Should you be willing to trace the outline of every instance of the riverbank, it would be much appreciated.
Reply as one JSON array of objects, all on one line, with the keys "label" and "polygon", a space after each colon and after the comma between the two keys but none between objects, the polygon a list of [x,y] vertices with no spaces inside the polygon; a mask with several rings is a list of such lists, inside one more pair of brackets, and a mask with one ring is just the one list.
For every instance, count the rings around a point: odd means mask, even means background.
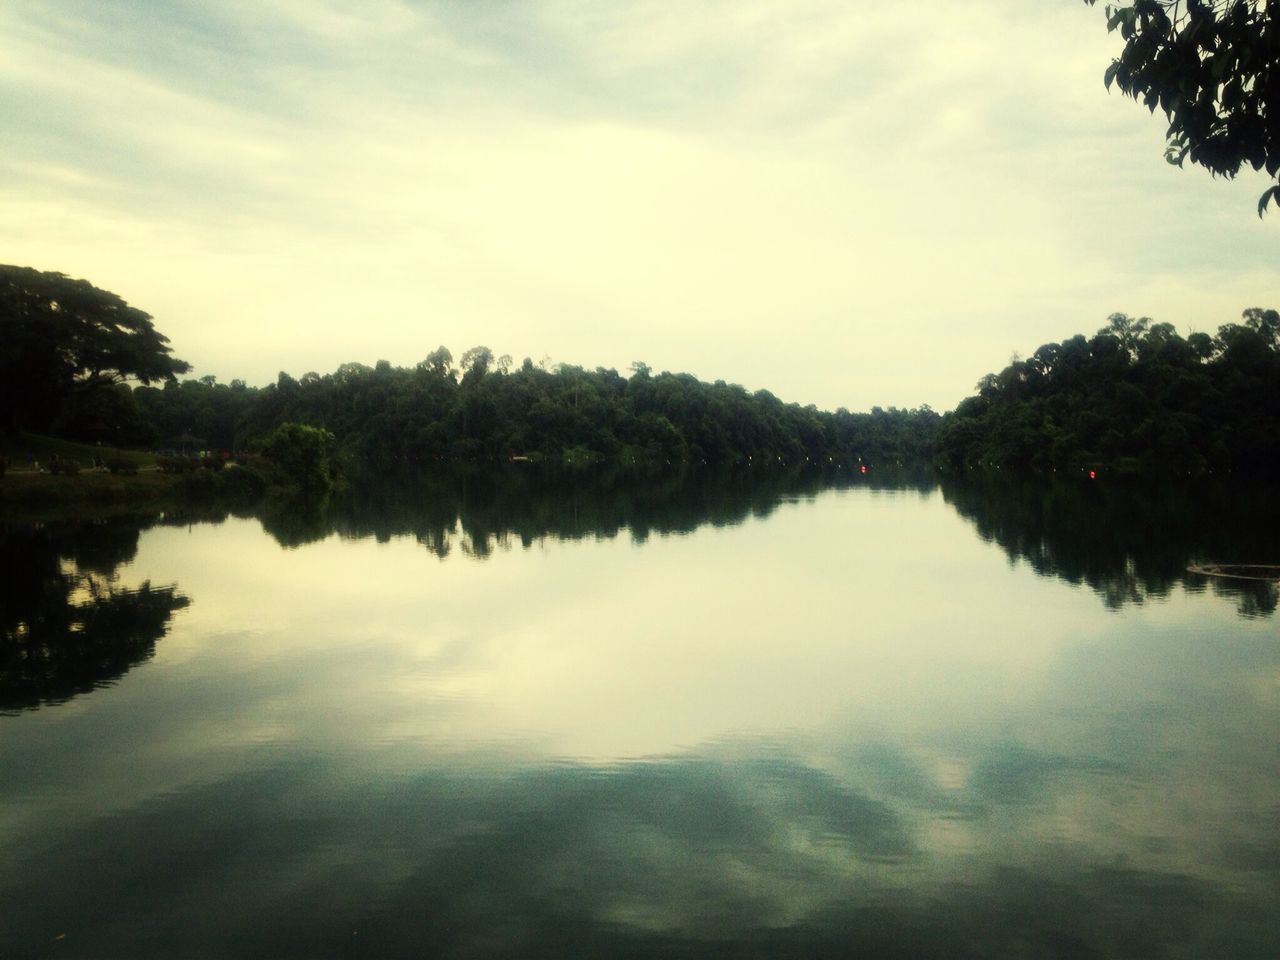
[{"label": "riverbank", "polygon": [[84,470],[74,475],[59,475],[29,470],[10,470],[0,478],[0,516],[19,516],[25,519],[69,517],[90,514],[98,516],[114,513],[155,510],[213,501],[242,505],[258,501],[266,491],[267,485],[261,474],[252,469],[232,465],[216,473],[209,471],[179,474],[144,468],[131,475],[113,474],[103,470]]}]

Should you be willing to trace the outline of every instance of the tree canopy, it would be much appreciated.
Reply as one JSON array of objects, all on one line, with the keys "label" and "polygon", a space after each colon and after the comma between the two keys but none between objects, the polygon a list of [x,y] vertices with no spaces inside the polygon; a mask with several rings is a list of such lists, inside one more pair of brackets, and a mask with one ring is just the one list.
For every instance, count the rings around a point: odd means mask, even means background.
[{"label": "tree canopy", "polygon": [[1274,472],[1280,462],[1280,314],[1273,309],[1251,308],[1243,312],[1242,322],[1220,326],[1217,336],[1194,332],[1184,339],[1171,325],[1115,313],[1091,339],[1078,335],[1060,343],[1049,343],[979,382],[976,395],[964,400],[945,418],[938,442],[939,462],[948,467],[1007,467],[1070,471],[1099,468],[1187,474],[1220,471]]},{"label": "tree canopy", "polygon": [[448,348],[439,347],[413,368],[346,363],[330,374],[306,373],[296,379],[282,372],[275,383],[260,389],[188,379],[162,388],[140,387],[133,392],[152,439],[164,446],[165,438],[191,432],[211,447],[235,449],[258,445],[283,423],[307,424],[333,433],[337,454],[357,462],[385,466],[449,462],[505,461],[513,457],[588,462],[603,459],[626,463],[791,464],[816,463],[869,464],[929,461],[940,417],[927,407],[911,410],[874,408],[870,413],[829,412],[782,401],[765,390],[753,391],[721,381],[706,383],[688,374],[654,373],[640,362],[629,379],[612,369],[560,365],[551,370],[527,360],[512,370],[509,358],[479,346],[463,352],[458,369]]},{"label": "tree canopy", "polygon": [[[1125,43],[1121,53],[1106,70],[1104,80],[1109,90],[1113,82],[1123,93],[1145,104],[1152,113],[1159,107],[1168,119],[1166,159],[1180,166],[1188,159],[1215,174],[1233,178],[1245,164],[1274,178],[1280,171],[1280,4],[1271,0],[1138,0],[1106,6],[1108,31],[1119,31]],[[1264,190],[1257,205],[1261,217],[1270,201],[1280,206],[1280,184]]]},{"label": "tree canopy", "polygon": [[0,416],[8,430],[47,427],[68,403],[78,403],[80,417],[88,395],[119,399],[110,389],[128,378],[146,383],[169,379],[190,369],[189,364],[171,356],[167,338],[155,329],[150,315],[128,304],[120,296],[55,272],[43,272],[27,267],[0,265]]}]

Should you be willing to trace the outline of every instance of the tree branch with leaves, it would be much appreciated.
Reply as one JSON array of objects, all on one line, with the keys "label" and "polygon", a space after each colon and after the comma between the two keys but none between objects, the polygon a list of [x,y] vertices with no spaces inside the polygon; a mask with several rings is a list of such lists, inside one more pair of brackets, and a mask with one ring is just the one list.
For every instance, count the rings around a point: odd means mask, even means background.
[{"label": "tree branch with leaves", "polygon": [[[1152,113],[1161,108],[1168,120],[1166,160],[1181,167],[1188,160],[1216,174],[1232,179],[1245,164],[1274,178],[1280,173],[1280,0],[1138,0],[1105,6],[1108,31],[1121,33],[1125,47],[1104,73],[1104,82],[1145,105]],[[1279,183],[1265,190],[1257,203],[1260,217],[1271,202],[1280,207]]]}]

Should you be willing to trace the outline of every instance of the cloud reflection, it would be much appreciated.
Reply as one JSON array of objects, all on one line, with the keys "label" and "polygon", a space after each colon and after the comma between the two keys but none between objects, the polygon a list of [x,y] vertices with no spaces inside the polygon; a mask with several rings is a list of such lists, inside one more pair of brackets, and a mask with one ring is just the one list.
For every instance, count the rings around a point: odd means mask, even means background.
[{"label": "cloud reflection", "polygon": [[[60,707],[3,718],[0,797],[0,954],[102,956],[556,956],[1267,957],[1277,941],[1280,835],[1274,829],[1279,660],[1270,623],[1241,619],[1211,597],[1183,593],[1111,613],[1089,591],[1008,563],[934,492],[834,490],[636,546],[621,537],[548,537],[477,563],[424,551],[408,514],[379,536],[331,536],[285,552],[251,520],[155,527],[139,535],[129,575],[175,578],[197,598],[146,667]],[[105,552],[84,549],[83,563],[107,563]]]}]

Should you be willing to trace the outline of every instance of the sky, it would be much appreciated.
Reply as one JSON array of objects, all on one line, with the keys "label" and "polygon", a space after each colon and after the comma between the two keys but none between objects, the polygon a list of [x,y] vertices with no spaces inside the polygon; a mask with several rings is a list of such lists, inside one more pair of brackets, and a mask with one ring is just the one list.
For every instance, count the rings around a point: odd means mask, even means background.
[{"label": "sky", "polygon": [[84,278],[148,312],[195,374],[259,384],[352,361],[412,366],[442,343],[456,356],[475,344],[537,362],[688,372],[824,408],[955,407],[984,375],[1048,342],[1095,331],[1117,310],[1211,333],[1250,306],[1280,306],[1280,214],[1255,215],[1265,179],[1250,172],[1231,182],[1163,161],[1165,121],[1102,85],[1120,38],[1106,33],[1103,12],[1075,0],[934,0],[903,5],[794,0],[587,3],[583,0],[173,0],[0,3],[0,261]]}]

